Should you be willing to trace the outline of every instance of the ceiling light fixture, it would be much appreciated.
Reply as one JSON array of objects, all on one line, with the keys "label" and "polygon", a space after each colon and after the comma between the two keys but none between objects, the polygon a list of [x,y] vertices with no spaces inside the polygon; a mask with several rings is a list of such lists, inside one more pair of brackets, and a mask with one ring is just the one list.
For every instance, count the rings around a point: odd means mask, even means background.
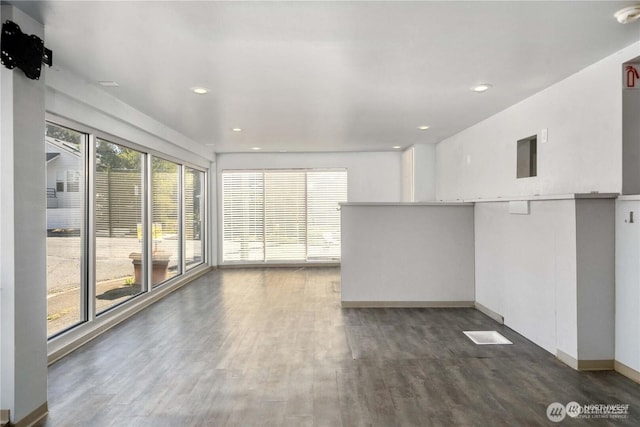
[{"label": "ceiling light fixture", "polygon": [[491,84],[487,83],[482,83],[472,88],[473,91],[479,93],[485,92],[485,91],[489,90],[492,86]]},{"label": "ceiling light fixture", "polygon": [[191,89],[193,92],[200,95],[208,93],[209,91],[208,89],[201,87],[195,87]]},{"label": "ceiling light fixture", "polygon": [[255,151],[260,150],[262,149],[259,147],[253,147],[252,150],[257,150]]},{"label": "ceiling light fixture", "polygon": [[234,132],[241,132],[242,130],[242,128],[232,128],[231,130]]},{"label": "ceiling light fixture", "polygon": [[106,87],[118,87],[119,85],[117,82],[113,81],[100,81],[98,82],[101,86]]},{"label": "ceiling light fixture", "polygon": [[430,126],[424,125],[423,126],[419,126],[418,129],[421,130],[427,130],[431,127]]},{"label": "ceiling light fixture", "polygon": [[618,11],[613,15],[620,24],[625,24],[630,23],[636,21],[640,18],[640,5],[634,5],[632,6],[626,7]]},{"label": "ceiling light fixture", "polygon": [[400,146],[396,145],[391,148],[395,149],[399,149],[402,147]]}]

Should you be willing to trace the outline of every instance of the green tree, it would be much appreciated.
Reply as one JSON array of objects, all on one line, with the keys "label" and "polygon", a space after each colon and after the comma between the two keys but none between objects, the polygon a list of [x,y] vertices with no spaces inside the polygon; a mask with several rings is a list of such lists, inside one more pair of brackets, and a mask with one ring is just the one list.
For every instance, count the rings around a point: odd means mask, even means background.
[{"label": "green tree", "polygon": [[99,139],[98,138],[96,145],[96,167],[98,171],[115,170],[134,170],[139,171],[141,168],[141,157],[139,152]]},{"label": "green tree", "polygon": [[46,123],[45,131],[45,135],[48,137],[53,138],[66,143],[71,144],[79,150],[81,142],[82,134],[76,131],[71,130],[51,123]]}]

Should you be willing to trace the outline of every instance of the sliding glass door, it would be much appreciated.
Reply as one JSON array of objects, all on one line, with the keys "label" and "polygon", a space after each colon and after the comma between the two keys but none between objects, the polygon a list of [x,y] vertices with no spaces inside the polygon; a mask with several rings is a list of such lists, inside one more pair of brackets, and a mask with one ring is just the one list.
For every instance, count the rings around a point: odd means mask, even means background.
[{"label": "sliding glass door", "polygon": [[264,176],[265,224],[265,260],[271,261],[306,260],[306,232],[305,173],[298,171],[266,172]]},{"label": "sliding glass door", "polygon": [[222,171],[222,256],[225,263],[336,261],[340,260],[340,222],[339,203],[347,202],[347,171],[343,169],[325,170],[275,170],[253,171]]}]

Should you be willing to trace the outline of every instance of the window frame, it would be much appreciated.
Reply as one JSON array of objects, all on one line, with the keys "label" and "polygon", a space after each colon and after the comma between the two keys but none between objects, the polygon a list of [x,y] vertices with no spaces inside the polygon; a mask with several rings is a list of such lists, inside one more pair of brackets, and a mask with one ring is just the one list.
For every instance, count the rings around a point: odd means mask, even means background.
[{"label": "window frame", "polygon": [[[76,123],[62,120],[51,120],[48,115],[45,119],[45,124],[49,124],[70,130],[78,133],[82,135],[81,149],[79,158],[81,168],[79,171],[78,192],[83,194],[81,210],[82,214],[80,238],[80,258],[79,267],[80,271],[79,296],[80,302],[79,307],[80,315],[78,321],[63,328],[49,336],[47,330],[47,340],[51,340],[63,335],[91,321],[91,315],[90,302],[88,292],[89,284],[88,273],[91,265],[89,258],[91,251],[89,239],[89,231],[88,227],[89,221],[89,211],[90,205],[88,196],[90,191],[88,174],[91,152],[91,134]],[[59,192],[67,192],[67,183],[68,169],[64,169],[64,178],[60,181],[58,172],[56,172],[56,192],[58,192],[58,185],[62,184],[63,190]],[[48,290],[48,274],[47,272],[45,283],[46,292]],[[43,135],[43,143],[46,143],[45,135]]]}]

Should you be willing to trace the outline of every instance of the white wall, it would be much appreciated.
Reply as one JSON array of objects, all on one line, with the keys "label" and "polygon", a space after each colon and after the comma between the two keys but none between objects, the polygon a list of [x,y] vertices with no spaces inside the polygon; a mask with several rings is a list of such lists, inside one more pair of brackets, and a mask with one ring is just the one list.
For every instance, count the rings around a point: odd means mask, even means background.
[{"label": "white wall", "polygon": [[416,144],[405,150],[402,154],[402,202],[426,202],[435,200],[436,173],[435,170],[435,144]]},{"label": "white wall", "polygon": [[[640,226],[640,195],[640,158],[640,90],[623,90],[623,193],[637,195],[620,198],[616,203],[616,250],[615,337],[615,360],[626,367],[634,370],[636,380],[640,382]],[[634,221],[630,222],[630,215],[633,211]],[[640,62],[640,58],[633,62]]]},{"label": "white wall", "polygon": [[[72,154],[48,142],[45,146],[45,153],[59,153],[59,156],[46,163],[46,188],[56,189],[57,185],[58,174],[63,174],[66,183],[66,177],[67,171],[81,171],[84,167],[82,158],[78,155]],[[69,192],[65,183],[65,188],[63,192],[56,191],[56,198],[57,208],[73,208],[81,210],[84,203],[82,191],[74,192]],[[64,224],[64,215],[61,213],[57,213],[57,218],[63,221],[57,221],[58,225],[54,226],[48,224],[47,228],[72,228],[71,225],[67,227],[58,224]],[[76,218],[72,222],[80,221],[82,216],[76,213]],[[82,182],[80,182],[80,189],[84,188]],[[70,212],[74,209],[69,209]]]},{"label": "white wall", "polygon": [[46,226],[47,230],[56,229],[75,229],[80,230],[83,226],[83,222],[84,216],[81,209],[80,210],[81,204],[77,207],[73,208],[54,208],[48,209],[46,214],[47,222]]},{"label": "white wall", "polygon": [[402,164],[402,202],[414,202],[414,154],[415,148],[412,146],[402,152],[401,160]]},{"label": "white wall", "polygon": [[[576,193],[601,192],[620,192],[622,187],[622,106],[621,83],[622,64],[640,54],[640,41],[594,64],[527,99],[439,143],[436,148],[437,200],[449,200]],[[516,141],[538,133],[543,129],[548,129],[548,143],[538,142],[538,177],[516,179]],[[482,96],[492,96],[490,91]]]},{"label": "white wall", "polygon": [[413,189],[415,202],[426,202],[435,200],[436,180],[436,146],[433,144],[418,144],[414,146],[414,182]]},{"label": "white wall", "polygon": [[614,360],[615,307],[615,205],[612,200],[600,199],[578,199],[576,206],[577,289],[578,329],[578,355],[580,360]]},{"label": "white wall", "polygon": [[[622,194],[640,194],[640,108],[640,89],[636,90],[623,89],[623,114],[622,118],[623,124],[623,178]],[[640,58],[634,62],[639,63]]]},{"label": "white wall", "polygon": [[[2,291],[2,285],[8,273],[5,270],[4,264],[9,261],[6,250],[11,248],[5,248],[6,244],[1,243],[9,240],[10,236],[7,235],[7,229],[1,225],[3,223],[8,220],[7,216],[8,212],[0,207],[0,317],[0,322],[4,321]],[[12,169],[13,161],[9,158],[8,153],[12,150],[6,150],[3,141],[2,131],[0,128],[0,198],[5,196],[5,189],[10,188],[11,179],[9,173]],[[6,401],[3,397],[4,388],[3,381],[3,376],[6,375],[3,362],[4,344],[2,328],[0,323],[0,410],[5,410],[4,406]],[[3,91],[3,76],[0,70],[0,122],[4,127],[3,106],[4,102]],[[0,6],[0,22],[6,22],[4,9]]]},{"label": "white wall", "polygon": [[[42,140],[44,133],[44,105],[45,89],[43,80],[29,80],[20,69],[9,70],[0,66],[0,85],[2,89],[0,125],[0,160],[1,164],[0,209],[0,281],[2,288],[0,359],[1,394],[0,409],[10,409],[13,424],[36,411],[45,411],[47,398],[47,383],[45,257],[45,152]],[[1,21],[11,20],[17,23],[23,32],[43,37],[43,26],[12,6],[2,5],[0,9]]]},{"label": "white wall", "polygon": [[[509,214],[507,202],[475,203],[475,272],[476,302],[503,316],[505,324],[553,354],[559,349],[577,359],[576,265],[575,208],[573,199],[556,201],[531,201],[529,215]],[[562,306],[556,319],[556,306]]]},{"label": "white wall", "polygon": [[566,355],[573,359],[570,364],[589,361],[612,361],[614,357],[614,206],[612,198],[569,198],[554,200],[529,200],[529,214],[523,215],[509,213],[509,202],[479,202],[475,204],[475,272],[476,302],[504,317],[504,323],[548,351],[562,358]]},{"label": "white wall", "polygon": [[[640,378],[640,197],[636,196],[631,200],[617,200],[616,205],[616,257],[615,264],[616,268],[615,317],[615,360],[636,371]],[[631,211],[634,215],[634,223],[629,221]]]},{"label": "white wall", "polygon": [[342,233],[341,290],[343,303],[369,303],[385,305],[396,303],[409,306],[422,303],[474,303],[474,280],[473,205],[461,205],[369,204],[357,205],[348,204],[342,206]]},{"label": "white wall", "polygon": [[348,172],[348,201],[353,202],[398,202],[402,199],[401,178],[401,153],[395,152],[364,152],[360,153],[257,153],[217,154],[217,168],[218,174],[227,169],[270,169],[293,168],[346,168]]}]

